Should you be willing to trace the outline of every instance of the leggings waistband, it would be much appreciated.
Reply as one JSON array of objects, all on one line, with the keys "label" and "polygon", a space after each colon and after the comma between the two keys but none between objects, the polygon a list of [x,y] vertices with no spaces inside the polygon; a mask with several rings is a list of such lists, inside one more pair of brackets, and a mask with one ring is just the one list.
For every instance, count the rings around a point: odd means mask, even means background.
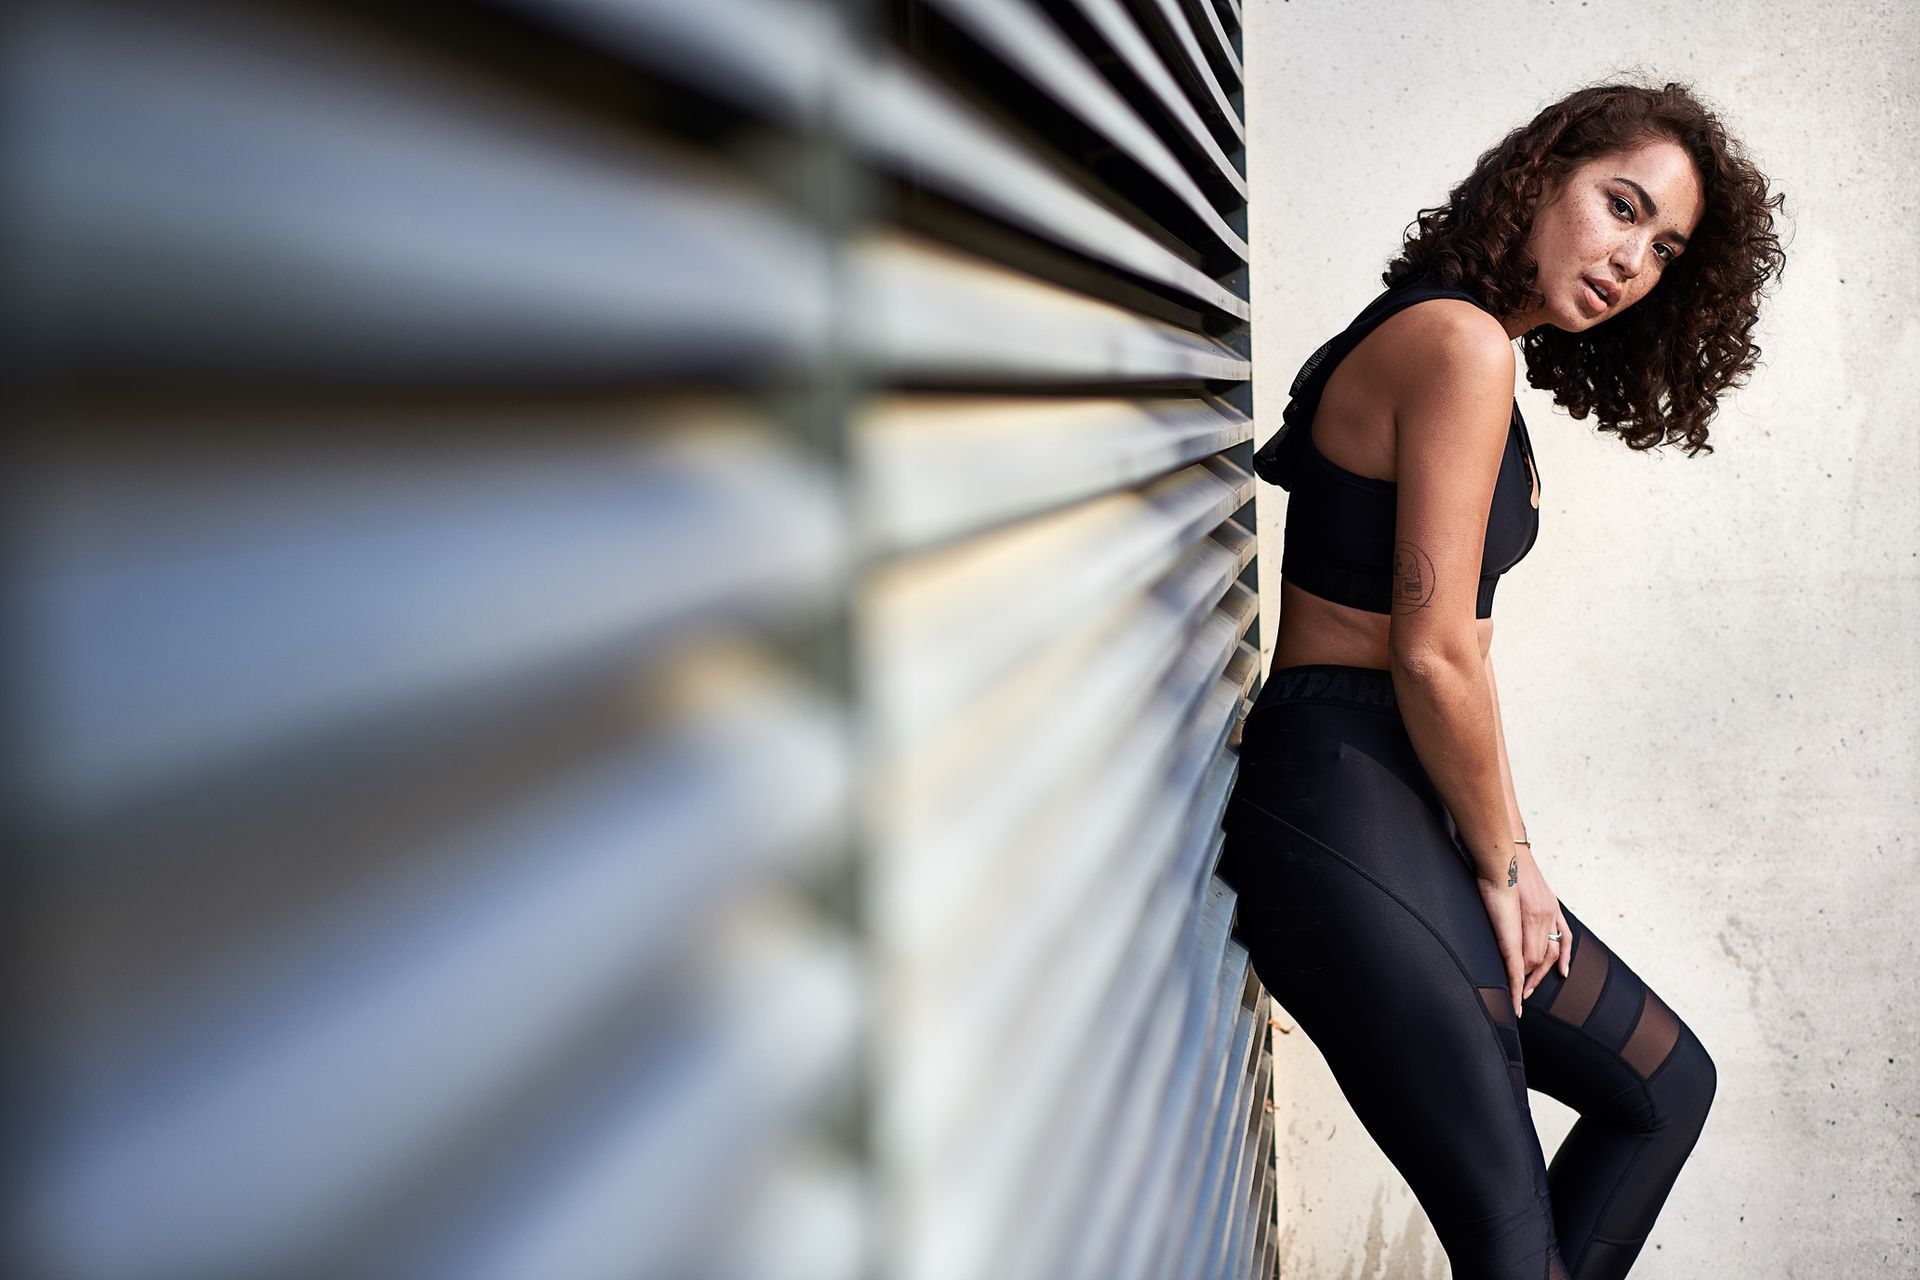
[{"label": "leggings waistband", "polygon": [[1256,702],[1256,709],[1276,704],[1308,701],[1329,703],[1398,716],[1399,712],[1390,670],[1335,664],[1304,664],[1272,670]]}]

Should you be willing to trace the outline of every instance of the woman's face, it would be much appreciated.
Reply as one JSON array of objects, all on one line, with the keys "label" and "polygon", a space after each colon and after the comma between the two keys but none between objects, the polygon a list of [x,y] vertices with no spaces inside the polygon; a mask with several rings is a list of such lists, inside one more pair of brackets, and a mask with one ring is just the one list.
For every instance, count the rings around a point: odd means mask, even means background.
[{"label": "woman's face", "polygon": [[1508,323],[1508,332],[1515,337],[1543,323],[1571,332],[1583,331],[1620,313],[1646,295],[1683,252],[1705,209],[1700,181],[1688,154],[1675,142],[1663,138],[1584,161],[1539,206],[1526,246],[1538,264],[1535,286],[1544,299],[1535,310]]}]

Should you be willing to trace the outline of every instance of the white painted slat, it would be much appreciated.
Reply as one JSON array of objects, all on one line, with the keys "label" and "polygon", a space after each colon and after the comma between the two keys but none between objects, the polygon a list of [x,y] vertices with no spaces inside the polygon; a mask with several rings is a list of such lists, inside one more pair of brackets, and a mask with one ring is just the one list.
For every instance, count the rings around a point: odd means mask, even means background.
[{"label": "white painted slat", "polygon": [[1165,476],[1140,490],[1118,492],[984,538],[887,567],[871,576],[863,604],[864,651],[870,655],[875,743],[885,753],[913,741],[927,741],[938,727],[983,694],[1044,642],[1073,632],[1092,621],[1091,612],[1112,607],[1163,573],[1178,557],[1239,508],[1250,497],[1246,474],[1220,458]]},{"label": "white painted slat", "polygon": [[713,159],[567,113],[477,75],[396,51],[318,18],[215,9],[183,21],[156,10],[40,5],[10,33],[11,223],[18,264],[8,303],[26,318],[18,358],[26,369],[65,378],[106,369],[146,378],[433,385],[705,375],[759,378],[818,359],[829,330],[828,251],[822,239]]},{"label": "white painted slat", "polygon": [[1061,384],[1133,384],[1207,379],[1237,381],[1249,377],[1250,362],[1219,340],[1054,286],[980,258],[902,236],[875,236],[852,250],[853,343],[874,381],[892,384],[1019,388]]},{"label": "white painted slat", "polygon": [[[1221,21],[1220,11],[1212,0],[1187,0],[1189,11],[1197,11],[1205,31],[1211,35],[1213,47],[1224,62],[1236,83],[1244,82],[1244,68],[1237,52]],[[1234,21],[1238,22],[1237,4],[1233,11]]]},{"label": "white painted slat", "polygon": [[864,75],[854,77],[844,91],[851,101],[846,127],[854,141],[888,171],[979,208],[1090,257],[1175,290],[1215,310],[1243,320],[1251,315],[1247,301],[1188,263],[1054,169],[960,97],[900,60],[880,60]]},{"label": "white painted slat", "polygon": [[731,415],[693,408],[686,422],[626,438],[618,420],[551,422],[548,443],[495,439],[446,452],[377,443],[306,452],[130,449],[118,455],[46,458],[17,521],[19,580],[13,605],[17,660],[27,675],[16,711],[31,746],[21,759],[39,806],[58,821],[369,719],[620,651],[637,661],[650,645],[699,621],[806,613],[835,583],[843,545],[829,480],[791,446]]},{"label": "white painted slat", "polygon": [[1111,490],[1128,487],[1246,441],[1253,435],[1250,420],[1223,402],[1205,398],[1082,399],[1053,397],[1027,400],[978,396],[892,396],[872,402],[852,424],[856,464],[875,547],[899,550],[935,542]]},{"label": "white painted slat", "polygon": [[[140,1274],[166,1278],[281,1269],[324,1248],[468,1127],[484,1123],[544,1068],[663,977],[691,983],[731,951],[669,968],[675,941],[782,861],[833,840],[849,782],[829,712],[814,696],[736,675],[716,683],[717,705],[691,708],[679,734],[644,740],[532,795],[486,830],[452,835],[459,847],[305,925],[201,994],[201,1009],[158,1009],[145,1031],[107,1059],[74,1064],[41,1106],[24,1217],[27,1248],[54,1273],[82,1277]],[[776,827],[754,820],[764,804],[783,813]],[[689,670],[689,688],[710,683]],[[720,1025],[740,1029],[730,1009]]]},{"label": "white painted slat", "polygon": [[1138,0],[1154,7],[1167,30],[1171,32],[1190,76],[1201,85],[1203,103],[1214,118],[1222,121],[1243,146],[1246,139],[1244,126],[1201,47],[1179,0]]},{"label": "white painted slat", "polygon": [[931,0],[951,19],[983,41],[1023,75],[1146,169],[1199,218],[1216,242],[1245,262],[1250,252],[1244,238],[1229,225],[1177,158],[1047,17],[1035,7],[1018,0]]},{"label": "white painted slat", "polygon": [[568,31],[583,41],[619,54],[656,76],[768,114],[785,123],[819,126],[825,122],[835,86],[850,59],[838,7],[812,0],[707,0],[691,5],[669,0],[488,0],[497,6]]},{"label": "white painted slat", "polygon": [[[1166,110],[1177,120],[1191,143],[1207,157],[1213,169],[1244,200],[1248,193],[1245,178],[1220,148],[1210,129],[1202,122],[1192,102],[1118,0],[1075,0],[1075,5],[1124,62],[1145,83]],[[1244,144],[1244,130],[1231,108],[1222,98],[1218,104],[1240,142]]]}]

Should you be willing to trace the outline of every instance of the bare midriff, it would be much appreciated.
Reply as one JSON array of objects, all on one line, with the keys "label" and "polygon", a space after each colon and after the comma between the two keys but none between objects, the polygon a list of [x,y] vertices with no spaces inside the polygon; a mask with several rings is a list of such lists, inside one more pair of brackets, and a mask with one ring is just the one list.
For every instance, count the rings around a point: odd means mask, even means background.
[{"label": "bare midriff", "polygon": [[[1389,633],[1391,616],[1328,601],[1283,580],[1281,588],[1281,608],[1272,666],[1274,670],[1290,666],[1321,663],[1390,669]],[[1493,633],[1493,618],[1476,619],[1476,632],[1483,661],[1489,652]]]}]

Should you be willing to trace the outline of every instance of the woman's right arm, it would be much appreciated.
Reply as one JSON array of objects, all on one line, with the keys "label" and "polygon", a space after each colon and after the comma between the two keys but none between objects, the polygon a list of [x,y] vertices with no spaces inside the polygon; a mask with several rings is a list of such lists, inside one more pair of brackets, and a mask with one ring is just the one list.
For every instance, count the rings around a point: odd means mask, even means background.
[{"label": "woman's right arm", "polygon": [[1489,690],[1476,628],[1476,603],[1488,516],[1509,429],[1516,363],[1511,343],[1498,321],[1466,300],[1442,299],[1409,308],[1394,319],[1405,319],[1395,377],[1397,502],[1395,565],[1388,648],[1395,693],[1414,748],[1453,817],[1481,881],[1496,888],[1510,889],[1517,873]]}]

